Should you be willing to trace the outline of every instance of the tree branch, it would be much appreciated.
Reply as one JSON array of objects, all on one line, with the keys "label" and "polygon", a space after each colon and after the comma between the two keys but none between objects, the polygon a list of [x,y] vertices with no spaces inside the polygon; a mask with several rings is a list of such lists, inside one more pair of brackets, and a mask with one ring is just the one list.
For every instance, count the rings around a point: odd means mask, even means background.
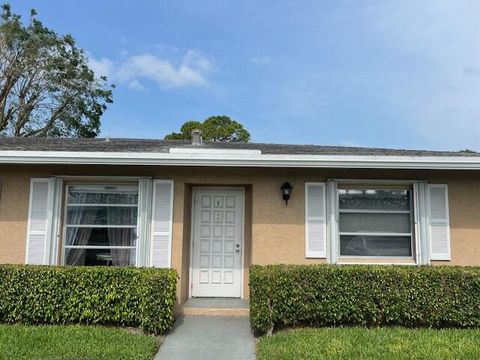
[{"label": "tree branch", "polygon": [[30,132],[19,135],[20,136],[28,137],[33,136],[44,136],[53,126],[55,122],[69,103],[71,101],[67,98],[54,112],[44,127],[34,130]]}]

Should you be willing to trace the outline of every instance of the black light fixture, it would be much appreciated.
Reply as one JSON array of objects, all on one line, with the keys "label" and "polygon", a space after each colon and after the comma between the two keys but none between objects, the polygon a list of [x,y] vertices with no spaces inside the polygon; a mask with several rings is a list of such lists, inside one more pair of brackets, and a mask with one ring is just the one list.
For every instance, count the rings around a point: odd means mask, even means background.
[{"label": "black light fixture", "polygon": [[283,200],[287,203],[285,204],[288,205],[288,201],[290,198],[291,193],[293,188],[291,184],[289,182],[285,182],[281,187],[282,195]]}]

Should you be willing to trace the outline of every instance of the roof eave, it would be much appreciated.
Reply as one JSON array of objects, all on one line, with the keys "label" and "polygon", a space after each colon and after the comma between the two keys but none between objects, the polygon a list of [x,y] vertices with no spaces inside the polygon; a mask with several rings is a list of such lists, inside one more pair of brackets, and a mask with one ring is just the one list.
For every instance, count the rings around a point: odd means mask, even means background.
[{"label": "roof eave", "polygon": [[135,165],[158,166],[199,166],[222,167],[276,167],[299,168],[326,168],[411,169],[464,170],[480,170],[480,157],[446,156],[431,157],[421,156],[398,156],[310,155],[277,154],[207,153],[159,153],[137,152],[77,152],[33,151],[0,151],[0,164],[60,164],[83,165]]}]

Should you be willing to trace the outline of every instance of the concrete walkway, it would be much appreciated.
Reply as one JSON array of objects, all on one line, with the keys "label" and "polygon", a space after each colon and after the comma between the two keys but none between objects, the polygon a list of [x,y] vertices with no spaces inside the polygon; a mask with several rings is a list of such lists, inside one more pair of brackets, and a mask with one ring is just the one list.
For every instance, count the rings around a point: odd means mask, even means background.
[{"label": "concrete walkway", "polygon": [[249,317],[198,316],[187,316],[177,319],[174,328],[167,337],[156,356],[155,360],[188,360],[192,359],[199,360],[255,360],[255,340],[250,330]]}]

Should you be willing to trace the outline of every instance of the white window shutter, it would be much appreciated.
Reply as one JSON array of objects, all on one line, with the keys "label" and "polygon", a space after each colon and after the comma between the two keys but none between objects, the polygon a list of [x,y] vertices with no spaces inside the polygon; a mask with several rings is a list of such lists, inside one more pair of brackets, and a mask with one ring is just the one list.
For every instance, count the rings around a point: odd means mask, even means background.
[{"label": "white window shutter", "polygon": [[167,268],[171,266],[172,227],[173,209],[173,200],[174,184],[172,180],[153,180],[153,187],[152,221],[152,229],[151,233],[152,243],[151,259],[150,262],[152,266],[156,267]]},{"label": "white window shutter", "polygon": [[50,246],[49,240],[51,236],[51,222],[53,207],[53,186],[54,179],[44,178],[32,178],[31,181],[28,219],[27,228],[26,264],[48,264],[49,261],[47,248]]},{"label": "white window shutter", "polygon": [[326,188],[325,183],[310,182],[305,184],[305,223],[306,245],[306,258],[326,258],[326,239],[327,235],[326,226]]},{"label": "white window shutter", "polygon": [[450,243],[450,229],[449,218],[448,195],[448,186],[443,184],[428,184],[428,206],[429,228],[430,250],[430,260],[450,260],[451,256]]}]

